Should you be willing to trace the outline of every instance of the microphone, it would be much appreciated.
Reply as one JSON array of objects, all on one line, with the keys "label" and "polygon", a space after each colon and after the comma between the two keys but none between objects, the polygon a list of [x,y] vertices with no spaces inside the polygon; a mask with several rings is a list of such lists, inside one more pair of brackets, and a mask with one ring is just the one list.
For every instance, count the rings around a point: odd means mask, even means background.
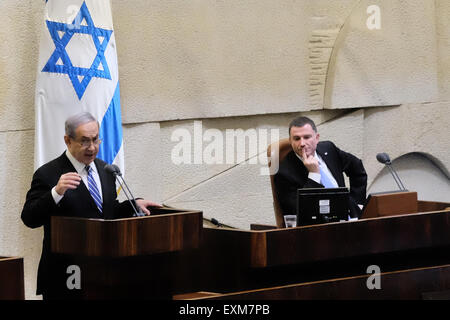
[{"label": "microphone", "polygon": [[116,177],[120,172],[120,168],[117,168],[119,167],[113,164],[112,165],[108,164],[104,166],[105,171],[115,176]]},{"label": "microphone", "polygon": [[392,166],[392,163],[388,154],[386,153],[379,153],[376,155],[376,159],[381,163],[387,166],[391,173],[397,185],[401,191],[407,191],[407,190],[404,186],[397,173]]},{"label": "microphone", "polygon": [[[106,172],[107,172],[113,175],[119,183],[134,211],[133,217],[140,216],[144,216],[145,214],[140,210],[142,209],[137,210],[136,208],[137,206],[134,199],[135,199],[131,192],[122,175],[120,169],[117,165],[113,164],[109,165],[108,163],[104,168]],[[125,186],[127,188],[124,188],[124,184]],[[128,194],[127,192],[128,189]]]},{"label": "microphone", "polygon": [[222,225],[217,219],[213,218],[211,218],[210,222],[211,220],[211,224],[212,223],[218,227],[221,227]]},{"label": "microphone", "polygon": [[218,227],[222,227],[225,226],[221,224],[217,219],[213,218],[207,218],[203,217],[203,220],[213,224],[214,226]]},{"label": "microphone", "polygon": [[386,153],[378,153],[376,156],[376,158],[379,162],[383,164],[387,164],[390,165],[391,163],[391,161],[389,155]]}]

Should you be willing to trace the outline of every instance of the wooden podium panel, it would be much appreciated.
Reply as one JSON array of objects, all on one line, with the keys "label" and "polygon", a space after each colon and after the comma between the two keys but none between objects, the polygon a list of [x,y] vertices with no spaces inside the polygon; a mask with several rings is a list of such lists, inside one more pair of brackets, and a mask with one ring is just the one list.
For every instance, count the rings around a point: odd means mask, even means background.
[{"label": "wooden podium panel", "polygon": [[[374,287],[369,274],[352,277],[326,280],[296,284],[225,294],[210,293],[196,296],[192,295],[179,296],[176,298],[187,300],[197,300],[201,299],[218,300],[290,300],[294,299],[311,300],[375,300],[379,299],[388,300],[414,300],[427,299],[428,296],[433,296],[438,298],[443,295],[447,296],[450,288],[450,265],[412,269],[382,273],[380,274],[379,288]],[[372,285],[369,289],[368,283]]]},{"label": "wooden podium panel", "polygon": [[25,296],[24,289],[24,273],[23,258],[7,257],[0,257],[0,300],[24,300]]},{"label": "wooden podium panel", "polygon": [[[173,263],[173,254],[185,250],[194,250],[200,246],[203,220],[201,211],[191,211],[168,208],[152,209],[152,216],[110,220],[77,218],[67,217],[51,217],[51,241],[53,258],[55,262],[54,270],[58,273],[58,277],[54,277],[52,296],[58,299],[170,299],[172,295],[171,278],[179,266]],[[69,288],[66,283],[69,276],[65,274],[68,266],[76,266],[79,271],[80,288]]]},{"label": "wooden podium panel", "polygon": [[370,218],[384,216],[388,216],[415,213],[419,212],[418,209],[418,199],[417,192],[393,192],[395,193],[375,194],[369,195],[368,203],[362,215],[362,218]]},{"label": "wooden podium panel", "polygon": [[159,209],[152,209],[155,215],[112,220],[65,217],[52,217],[51,223],[52,233],[52,252],[60,254],[69,254],[90,257],[128,257],[154,254],[168,252],[172,252],[189,248],[195,248],[199,246],[202,227],[202,211],[183,211],[172,209],[161,208]]},{"label": "wooden podium panel", "polygon": [[450,211],[450,203],[439,202],[429,201],[423,201],[419,200],[418,203],[418,212],[423,212],[442,211]]}]

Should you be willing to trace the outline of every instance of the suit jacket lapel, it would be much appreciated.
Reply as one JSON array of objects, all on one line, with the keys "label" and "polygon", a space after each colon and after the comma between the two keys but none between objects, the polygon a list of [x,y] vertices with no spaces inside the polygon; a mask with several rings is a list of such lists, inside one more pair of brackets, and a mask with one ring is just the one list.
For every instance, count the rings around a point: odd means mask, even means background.
[{"label": "suit jacket lapel", "polygon": [[289,161],[290,167],[288,171],[291,173],[291,177],[296,180],[297,183],[303,184],[305,179],[307,179],[308,173],[308,171],[301,160],[298,158],[294,151],[292,151],[285,157],[290,160]]}]

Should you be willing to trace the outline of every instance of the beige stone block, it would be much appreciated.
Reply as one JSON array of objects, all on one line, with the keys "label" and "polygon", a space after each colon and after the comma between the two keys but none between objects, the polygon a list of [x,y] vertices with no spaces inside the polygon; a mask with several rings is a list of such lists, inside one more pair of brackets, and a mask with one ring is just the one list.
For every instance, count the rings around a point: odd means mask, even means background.
[{"label": "beige stone block", "polygon": [[[242,136],[248,133],[246,137],[250,137],[250,133],[254,133],[256,137],[256,152],[250,152],[250,138],[246,138],[243,150],[245,151],[244,160],[251,159],[260,164],[260,168],[266,168],[265,159],[267,146],[276,136],[276,131],[270,131],[276,129],[280,139],[288,137],[288,126],[292,119],[299,115],[305,115],[310,117],[319,125],[339,116],[344,111],[340,110],[332,110],[324,112],[314,112],[245,117],[240,117],[221,119],[207,119],[197,122],[197,132],[194,126],[194,120],[190,121],[165,122],[161,124],[161,153],[163,166],[162,179],[163,196],[164,201],[168,201],[182,193],[187,191],[196,186],[207,182],[211,179],[222,174],[228,170],[232,170],[243,161],[238,162],[239,145],[238,138],[228,139],[228,146],[232,153],[227,153],[227,131],[235,133],[242,129]],[[173,154],[178,155],[178,147],[183,139],[179,136],[182,131],[186,133],[191,143],[189,155],[189,162],[177,163],[173,159]],[[219,161],[209,161],[202,156],[209,154],[208,149],[216,138],[208,139],[207,131],[217,133],[223,145],[221,156],[216,157]],[[228,162],[227,155],[233,160]],[[197,149],[201,152],[195,156]]]},{"label": "beige stone block", "polygon": [[369,177],[369,185],[373,181],[377,174],[383,169],[383,165],[377,162],[376,157],[376,153],[385,152],[389,154],[392,161],[401,156],[413,152],[418,152],[423,154],[432,159],[437,166],[449,177],[450,161],[450,140],[447,138],[450,133],[450,106],[448,102],[441,103],[404,105],[392,108],[375,108],[365,110],[364,155],[364,161]]},{"label": "beige stone block", "polygon": [[[163,166],[162,162],[163,154],[161,153],[160,136],[160,127],[159,123],[143,123],[141,124],[125,125],[123,129],[123,137],[125,161],[125,179],[134,196],[143,198],[160,203],[162,200],[161,196],[162,184],[162,178],[161,173]],[[125,200],[126,198],[122,191],[118,199]]]},{"label": "beige stone block", "polygon": [[318,125],[318,133],[319,131],[321,141],[328,140],[333,141],[339,148],[356,156],[362,159],[364,150],[364,110],[361,109],[348,114],[341,114],[334,118],[327,121],[322,124]]},{"label": "beige stone block", "polygon": [[301,111],[310,109],[307,91],[308,63],[308,20],[309,2],[273,1],[229,1],[221,2],[204,0],[195,2],[177,1],[147,2],[143,1],[112,1],[118,49],[122,96],[125,122],[155,121]]},{"label": "beige stone block", "polygon": [[[437,41],[435,23],[435,9],[434,1],[409,0],[399,1],[374,1],[365,0],[359,2],[346,21],[337,38],[328,73],[325,96],[325,108],[339,108],[396,105],[400,104],[438,101],[438,78]],[[374,12],[366,9],[375,4],[379,7],[380,29],[373,29],[369,28]]]},{"label": "beige stone block", "polygon": [[32,230],[26,227],[21,220],[20,216],[25,200],[26,193],[29,189],[33,171],[33,142],[34,136],[33,131],[6,132],[0,132],[0,150],[2,150],[2,157],[0,161],[0,185],[3,186],[0,196],[0,255],[5,256],[16,256],[24,258],[25,280],[25,290],[26,298],[31,299],[35,298],[37,268],[42,246],[42,228]]},{"label": "beige stone block", "polygon": [[438,71],[441,93],[440,91],[441,100],[450,100],[450,55],[448,54],[450,51],[450,2],[445,0],[435,0],[436,10],[436,31],[438,43],[438,56],[439,66]]},{"label": "beige stone block", "polygon": [[[164,195],[166,201],[180,193],[190,189],[228,171],[246,160],[251,158],[253,162],[260,163],[268,144],[275,137],[280,134],[277,126],[272,123],[265,122],[264,117],[248,118],[205,120],[198,122],[185,121],[167,124],[162,129],[162,151],[164,167],[163,179]],[[187,132],[191,147],[185,149],[189,156],[184,163],[178,163],[179,156],[178,148],[182,142],[181,138],[176,140],[179,132]],[[242,134],[242,138],[226,133],[237,133],[239,129]],[[213,138],[209,139],[208,132],[218,134]],[[272,129],[276,129],[276,134],[272,135]],[[281,121],[287,122],[287,119]],[[215,150],[211,150],[216,146]]]},{"label": "beige stone block", "polygon": [[202,210],[204,217],[208,219],[215,218],[220,222],[241,229],[249,229],[250,223],[257,223],[273,225],[275,224],[272,201],[272,196],[269,177],[260,175],[258,166],[249,164],[241,164],[228,171],[209,180],[171,199],[169,204],[175,207]]}]

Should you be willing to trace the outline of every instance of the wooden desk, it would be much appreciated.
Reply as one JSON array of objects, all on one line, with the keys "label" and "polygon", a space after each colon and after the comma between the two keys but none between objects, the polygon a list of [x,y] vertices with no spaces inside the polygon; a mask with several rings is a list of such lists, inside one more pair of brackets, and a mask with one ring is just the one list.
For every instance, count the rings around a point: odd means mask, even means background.
[{"label": "wooden desk", "polygon": [[24,289],[24,273],[23,258],[11,257],[0,257],[0,300],[24,300],[25,296]]},{"label": "wooden desk", "polygon": [[[388,272],[450,264],[450,211],[439,211],[373,218],[355,221],[282,229],[250,231],[216,228],[204,228],[203,233],[203,241],[199,250],[179,254],[177,264],[185,266],[175,282],[176,292],[181,293],[200,291],[226,293],[300,283],[366,275],[366,270],[369,265],[378,265],[383,272]],[[186,278],[197,279],[186,283]],[[190,285],[193,290],[185,291]]]},{"label": "wooden desk", "polygon": [[380,275],[380,285],[378,289],[372,286],[369,288],[366,282],[373,283],[369,277],[373,274],[343,278],[287,285],[283,286],[239,292],[224,294],[217,294],[210,293],[204,294],[179,296],[178,299],[183,300],[202,300],[206,299],[213,300],[290,300],[294,299],[311,300],[319,299],[320,300],[372,300],[376,299],[391,300],[415,300],[426,299],[430,296],[438,299],[445,294],[444,298],[448,297],[448,291],[450,287],[450,265],[412,269],[382,273]]},{"label": "wooden desk", "polygon": [[[54,218],[52,231],[54,251],[69,258],[83,270],[83,293],[76,298],[86,299],[107,298],[145,298],[168,299],[173,297],[182,299],[195,296],[210,297],[216,293],[238,295],[248,291],[248,297],[254,297],[252,291],[264,292],[261,298],[330,298],[334,296],[320,296],[316,288],[304,289],[317,284],[324,288],[325,283],[342,290],[350,290],[346,297],[356,297],[359,291],[352,288],[367,276],[367,266],[378,265],[388,280],[393,278],[391,287],[410,288],[404,283],[411,275],[432,281],[433,286],[425,289],[439,291],[448,287],[447,276],[450,263],[450,211],[445,209],[449,204],[427,202],[419,203],[418,208],[436,209],[435,211],[366,219],[362,220],[285,229],[251,231],[221,228],[202,228],[202,212],[167,212],[161,216],[103,221],[88,219],[76,219]],[[439,266],[443,266],[443,277],[437,277]],[[322,295],[330,289],[322,289]]]}]

